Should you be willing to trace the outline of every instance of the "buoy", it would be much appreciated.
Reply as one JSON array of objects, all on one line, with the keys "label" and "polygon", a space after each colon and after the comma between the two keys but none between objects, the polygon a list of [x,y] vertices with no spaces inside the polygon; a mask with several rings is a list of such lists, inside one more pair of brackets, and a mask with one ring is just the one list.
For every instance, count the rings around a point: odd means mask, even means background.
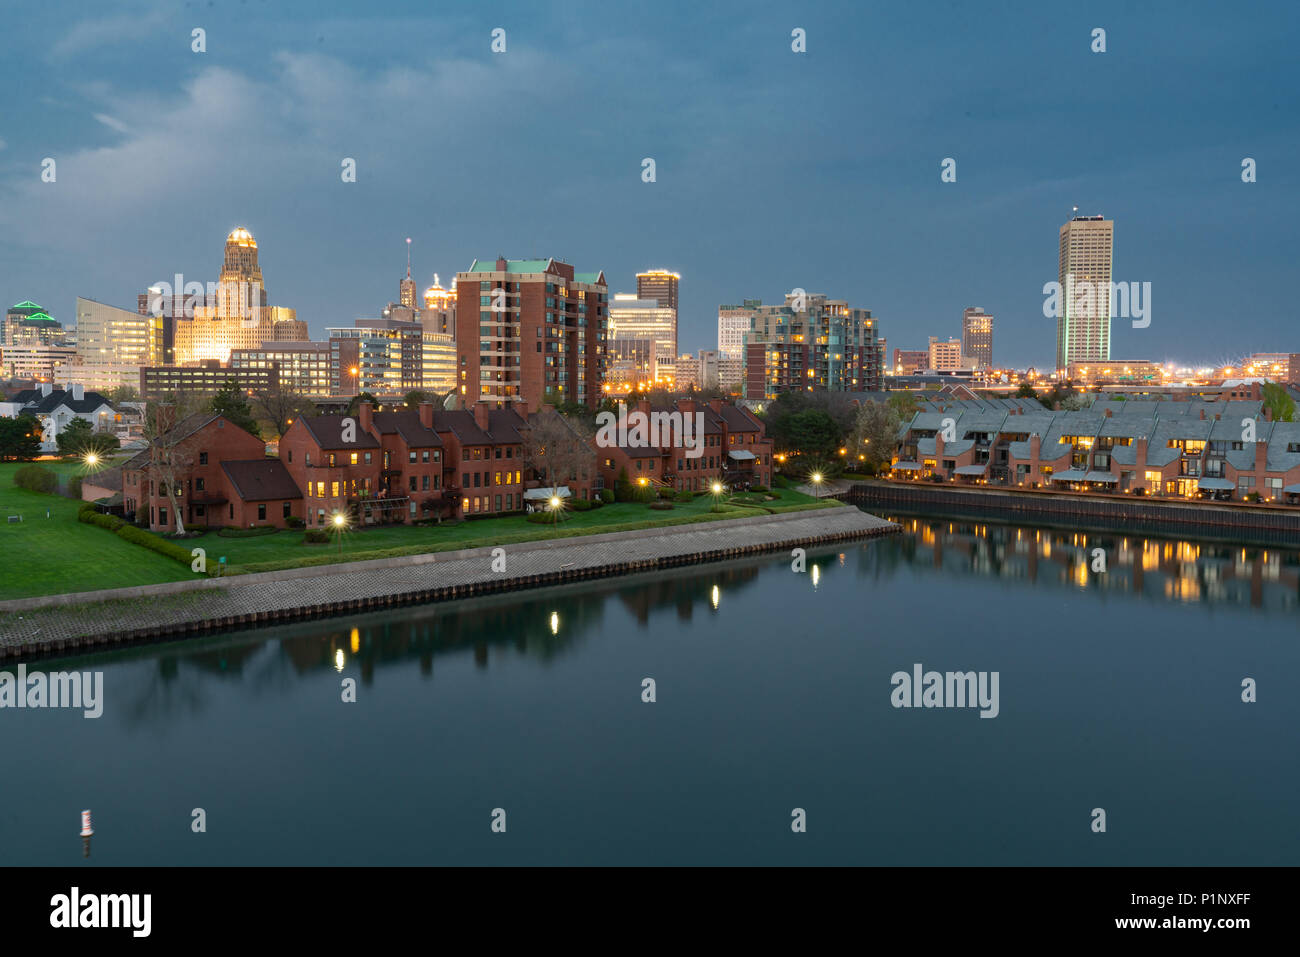
[{"label": "buoy", "polygon": [[81,812],[82,824],[80,836],[84,837],[88,837],[93,835],[91,819],[91,810],[84,810]]}]

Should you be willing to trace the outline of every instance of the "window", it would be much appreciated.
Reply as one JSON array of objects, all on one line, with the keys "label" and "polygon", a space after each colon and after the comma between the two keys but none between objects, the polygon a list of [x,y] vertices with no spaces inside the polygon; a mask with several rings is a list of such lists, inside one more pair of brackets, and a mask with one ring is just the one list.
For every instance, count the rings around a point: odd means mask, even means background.
[{"label": "window", "polygon": [[199,465],[208,465],[208,454],[205,450],[199,453]]},{"label": "window", "polygon": [[481,481],[482,473],[476,472],[473,475],[473,483],[474,487],[480,487]]},{"label": "window", "polygon": [[205,479],[201,477],[195,479],[195,490],[200,492],[205,490]]},{"label": "window", "polygon": [[414,449],[408,452],[409,464],[415,464],[417,461],[417,453]]},{"label": "window", "polygon": [[462,478],[462,488],[466,488],[470,487],[470,480],[469,473],[463,473]]},{"label": "window", "polygon": [[282,514],[283,518],[287,519],[291,517],[291,503],[287,502],[284,502],[282,508]]},{"label": "window", "polygon": [[258,521],[265,521],[267,513],[266,504],[264,503],[258,503]]},{"label": "window", "polygon": [[331,498],[339,498],[339,481],[332,481],[330,484]]},{"label": "window", "polygon": [[311,464],[311,456],[308,451],[305,455],[305,466],[310,468]]},{"label": "window", "polygon": [[494,484],[498,485],[502,484],[502,473],[498,471],[494,473]]},{"label": "window", "polygon": [[428,463],[430,460],[430,453],[428,449],[421,451],[421,459],[422,463]]},{"label": "window", "polygon": [[161,506],[158,510],[158,524],[163,525],[167,525],[167,509]]},{"label": "window", "polygon": [[293,463],[293,450],[289,449],[287,452],[287,460],[289,463]]},{"label": "window", "polygon": [[372,452],[364,452],[364,463],[367,465],[372,464]]},{"label": "window", "polygon": [[430,476],[426,474],[422,476],[422,490],[428,491],[430,487]]},{"label": "window", "polygon": [[417,478],[414,474],[409,477],[409,490],[413,492],[417,490]]},{"label": "window", "polygon": [[502,511],[502,495],[495,495],[495,511]]},{"label": "window", "polygon": [[359,464],[359,457],[357,452],[351,452],[350,457],[349,464],[354,466]]}]

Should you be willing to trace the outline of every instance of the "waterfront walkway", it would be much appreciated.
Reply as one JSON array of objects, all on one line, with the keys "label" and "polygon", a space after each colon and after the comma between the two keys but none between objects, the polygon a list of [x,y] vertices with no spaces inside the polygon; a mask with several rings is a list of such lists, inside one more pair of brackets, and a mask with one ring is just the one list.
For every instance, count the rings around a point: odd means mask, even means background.
[{"label": "waterfront walkway", "polygon": [[631,533],[612,533],[264,573],[0,602],[0,656],[35,657],[121,642],[161,638],[448,599],[635,572],[887,534],[898,530],[898,526],[848,506],[647,529]]}]

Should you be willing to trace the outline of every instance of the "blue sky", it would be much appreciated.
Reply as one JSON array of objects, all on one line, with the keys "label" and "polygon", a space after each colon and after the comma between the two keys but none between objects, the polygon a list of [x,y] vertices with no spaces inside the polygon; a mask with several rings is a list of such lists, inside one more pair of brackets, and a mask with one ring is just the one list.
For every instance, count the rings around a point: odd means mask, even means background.
[{"label": "blue sky", "polygon": [[[797,285],[874,310],[892,350],[959,333],[961,308],[976,304],[997,315],[994,356],[1000,363],[1050,365],[1056,324],[1042,316],[1042,284],[1057,278],[1057,231],[1074,206],[1115,219],[1115,280],[1152,282],[1152,324],[1143,330],[1115,321],[1112,356],[1217,364],[1253,350],[1300,350],[1300,328],[1288,290],[1295,283],[1300,196],[1299,4],[1163,3],[526,3],[152,2],[20,4],[5,0],[0,82],[0,299],[32,299],[69,319],[78,294],[133,308],[137,292],[160,278],[216,279],[225,233],[244,224],[257,236],[271,302],[296,308],[315,333],[376,313],[397,294],[409,235],[419,284],[465,269],[475,257],[556,257],[606,273],[612,291],[633,291],[636,270],[662,266],[682,272],[680,346],[691,350],[715,344],[717,304],[754,297],[772,302]],[[1241,183],[1242,157],[1258,161],[1258,183]],[[1107,29],[1107,53],[1090,52],[1092,28]],[[342,158],[357,159],[357,183],[340,182]],[[792,28],[807,30],[807,54],[790,51]],[[207,53],[190,52],[192,28],[207,30]],[[939,181],[944,157],[957,159],[957,183]],[[40,182],[42,158],[56,158],[57,182]],[[641,158],[656,159],[657,183],[641,182]],[[506,29],[507,53],[489,52],[494,27]]]}]

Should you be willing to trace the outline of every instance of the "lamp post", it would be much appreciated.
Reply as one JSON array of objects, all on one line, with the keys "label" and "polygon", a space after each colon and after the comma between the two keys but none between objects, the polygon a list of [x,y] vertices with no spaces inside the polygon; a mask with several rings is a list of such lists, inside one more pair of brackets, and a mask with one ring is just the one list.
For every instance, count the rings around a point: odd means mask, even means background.
[{"label": "lamp post", "polygon": [[557,495],[552,495],[548,502],[548,507],[551,511],[553,516],[553,525],[558,525],[558,517],[563,505],[562,499]]},{"label": "lamp post", "polygon": [[332,523],[335,529],[338,549],[338,553],[341,557],[341,537],[347,523],[346,516],[340,512],[335,512],[332,518]]},{"label": "lamp post", "polygon": [[726,488],[722,482],[715,480],[710,487],[713,498],[713,505],[710,511],[718,511],[721,498],[724,493]]},{"label": "lamp post", "polygon": [[810,479],[814,487],[815,495],[819,493],[822,484],[824,480],[823,474],[819,471],[815,471],[810,475]]}]

